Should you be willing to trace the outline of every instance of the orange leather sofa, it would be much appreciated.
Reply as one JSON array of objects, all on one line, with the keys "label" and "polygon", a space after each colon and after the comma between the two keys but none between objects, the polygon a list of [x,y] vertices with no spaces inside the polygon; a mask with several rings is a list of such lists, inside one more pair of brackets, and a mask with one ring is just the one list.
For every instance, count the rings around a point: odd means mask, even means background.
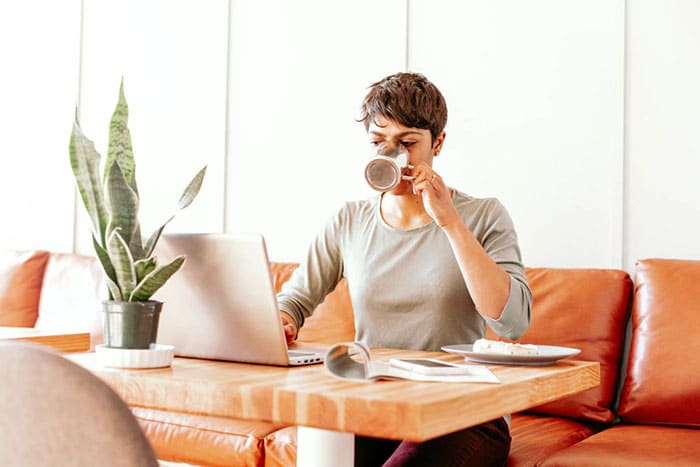
[{"label": "orange leather sofa", "polygon": [[616,423],[570,447],[554,453],[542,462],[542,466],[700,466],[700,338],[700,261],[650,259],[637,262],[635,272],[635,293],[630,325],[629,357],[625,371],[620,379],[621,393],[616,409]]},{"label": "orange leather sofa", "polygon": [[[532,325],[518,342],[580,347],[580,358],[601,362],[601,386],[512,416],[511,430],[513,439],[509,465],[520,466],[700,465],[700,339],[700,266],[700,261],[651,259],[638,262],[634,281],[622,270],[530,268],[526,271],[534,296]],[[37,251],[10,253],[0,257],[0,326],[33,326],[49,329],[69,329],[91,331],[93,346],[102,341],[97,302],[101,272],[93,257]],[[131,407],[161,459],[203,465],[258,466],[294,466],[296,457],[296,428],[266,423]],[[300,330],[299,341],[330,344],[354,339],[351,301],[343,281]],[[297,265],[290,263],[271,263],[275,286],[279,289]]]}]

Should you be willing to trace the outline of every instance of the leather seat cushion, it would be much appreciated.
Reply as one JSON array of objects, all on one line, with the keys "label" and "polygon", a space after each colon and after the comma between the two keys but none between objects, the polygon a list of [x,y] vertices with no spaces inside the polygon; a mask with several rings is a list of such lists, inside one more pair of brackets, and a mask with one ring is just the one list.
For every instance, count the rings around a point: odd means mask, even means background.
[{"label": "leather seat cushion", "polygon": [[547,467],[564,466],[572,466],[607,467],[611,466],[622,467],[695,466],[700,464],[698,449],[700,445],[700,430],[646,425],[618,425],[596,434],[569,448],[557,452],[540,464]]},{"label": "leather seat cushion", "polygon": [[275,431],[265,437],[264,443],[265,449],[265,467],[287,467],[296,465],[297,441],[297,431],[295,426],[289,426]]},{"label": "leather seat cushion", "polygon": [[50,254],[46,251],[9,251],[0,253],[0,326],[33,327],[37,319],[39,299],[46,265]]},{"label": "leather seat cushion", "polygon": [[159,458],[168,461],[184,462],[199,465],[236,466],[253,466],[262,467],[265,463],[264,445],[266,436],[281,427],[271,423],[158,410],[136,407],[132,407],[132,411],[141,425]]},{"label": "leather seat cushion", "polygon": [[103,341],[100,300],[100,295],[103,285],[103,271],[96,257],[74,254],[51,253],[44,276],[44,283],[40,297],[38,316],[35,327],[42,330],[55,331],[89,332],[91,336],[91,349]]},{"label": "leather seat cushion", "polygon": [[635,273],[636,292],[632,316],[632,334],[629,363],[620,401],[619,413],[624,421],[649,424],[667,424],[700,427],[700,338],[700,261],[663,259],[648,259],[637,262]]},{"label": "leather seat cushion", "polygon": [[[526,268],[526,275],[533,294],[533,305],[531,325],[518,342],[581,348],[581,353],[574,358],[601,362],[601,382],[600,386],[566,398],[533,408],[533,412],[599,422],[610,422],[615,418],[612,409],[616,388],[624,335],[625,323],[631,304],[633,285],[630,276],[622,270],[585,269]],[[493,339],[499,338],[489,329],[486,336]]]},{"label": "leather seat cushion", "polygon": [[512,438],[511,449],[508,461],[510,467],[535,465],[556,451],[569,447],[595,433],[592,424],[587,424],[583,422],[559,417],[520,413],[512,415],[510,428]]}]

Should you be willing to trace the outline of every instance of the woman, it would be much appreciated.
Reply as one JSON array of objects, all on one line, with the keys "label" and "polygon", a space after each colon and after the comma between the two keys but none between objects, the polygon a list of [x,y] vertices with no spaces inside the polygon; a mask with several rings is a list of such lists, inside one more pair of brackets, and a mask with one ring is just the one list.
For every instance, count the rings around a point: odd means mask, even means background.
[{"label": "woman", "polygon": [[[439,155],[446,137],[447,108],[444,98],[438,89],[422,75],[415,73],[397,73],[372,85],[362,104],[360,121],[364,123],[371,145],[381,153],[403,146],[408,152],[408,168],[404,169],[406,177],[394,188],[370,199],[346,203],[330,220],[312,243],[304,261],[277,296],[288,342],[292,342],[306,318],[344,276],[347,280],[355,316],[356,339],[370,347],[440,350],[443,345],[471,343],[485,335],[486,324],[503,337],[516,340],[529,326],[532,297],[525,276],[515,230],[507,211],[495,198],[477,199],[447,186],[440,175],[433,170],[433,159]],[[510,435],[506,417],[422,443],[356,437],[356,465],[406,466],[411,465],[505,465],[510,445]]]}]

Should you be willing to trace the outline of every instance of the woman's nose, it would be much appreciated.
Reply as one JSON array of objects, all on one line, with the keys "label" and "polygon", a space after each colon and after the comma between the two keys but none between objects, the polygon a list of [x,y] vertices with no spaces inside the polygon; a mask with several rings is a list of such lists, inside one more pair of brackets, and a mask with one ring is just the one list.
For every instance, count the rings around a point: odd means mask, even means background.
[{"label": "woman's nose", "polygon": [[379,146],[378,153],[380,155],[390,157],[394,157],[403,149],[403,145],[387,142]]}]

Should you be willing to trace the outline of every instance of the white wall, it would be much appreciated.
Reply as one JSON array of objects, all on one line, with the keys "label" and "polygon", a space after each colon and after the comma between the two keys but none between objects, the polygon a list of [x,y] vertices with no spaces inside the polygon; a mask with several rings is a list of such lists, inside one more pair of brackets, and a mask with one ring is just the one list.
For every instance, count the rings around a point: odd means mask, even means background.
[{"label": "white wall", "polygon": [[307,245],[329,215],[345,200],[372,195],[363,178],[364,163],[370,154],[362,125],[356,121],[367,86],[385,75],[403,70],[405,66],[405,0],[376,1],[366,0],[339,3],[316,0],[268,0],[252,2],[241,0],[232,2],[231,47],[231,76],[229,86],[229,159],[226,231],[262,232],[266,237],[270,257],[298,261],[305,253]]},{"label": "white wall", "polygon": [[700,259],[700,4],[694,0],[657,1],[629,1],[628,10],[628,26],[626,132],[624,265],[627,270],[633,270],[635,260],[652,257],[691,258]]},{"label": "white wall", "polygon": [[71,251],[73,244],[73,216],[74,184],[69,164],[68,145],[74,111],[77,102],[80,41],[80,0],[66,0],[59,2],[48,0],[0,1],[0,182],[0,208],[3,220],[0,230],[0,248],[28,249],[40,247],[57,251]]},{"label": "white wall", "polygon": [[412,0],[411,5],[410,68],[430,76],[445,93],[449,110],[446,144],[435,166],[452,185],[477,196],[497,196],[508,208],[517,228],[525,263],[532,266],[619,267],[622,254],[621,190],[624,57],[624,2],[608,0],[575,1],[541,0],[524,2],[517,0],[454,2],[447,0]]},{"label": "white wall", "polygon": [[447,146],[435,165],[452,185],[477,196],[498,196],[509,208],[519,232],[524,259],[527,265],[574,267],[633,267],[634,259],[653,256],[699,257],[699,188],[693,176],[698,172],[700,105],[697,52],[700,8],[694,0],[571,0],[493,1],[401,0],[334,3],[317,0],[219,0],[61,1],[0,2],[0,52],[4,71],[0,76],[0,129],[3,142],[0,193],[6,221],[0,231],[1,248],[44,248],[90,252],[82,204],[76,207],[67,150],[73,107],[79,99],[82,125],[104,155],[108,124],[116,100],[119,80],[124,76],[142,200],[142,223],[153,227],[169,214],[184,185],[203,163],[210,165],[201,196],[171,224],[169,231],[261,231],[268,239],[270,255],[274,260],[299,260],[314,232],[342,200],[372,195],[360,172],[369,153],[361,124],[354,122],[367,85],[387,74],[407,69],[426,73],[446,94],[450,112]]}]

